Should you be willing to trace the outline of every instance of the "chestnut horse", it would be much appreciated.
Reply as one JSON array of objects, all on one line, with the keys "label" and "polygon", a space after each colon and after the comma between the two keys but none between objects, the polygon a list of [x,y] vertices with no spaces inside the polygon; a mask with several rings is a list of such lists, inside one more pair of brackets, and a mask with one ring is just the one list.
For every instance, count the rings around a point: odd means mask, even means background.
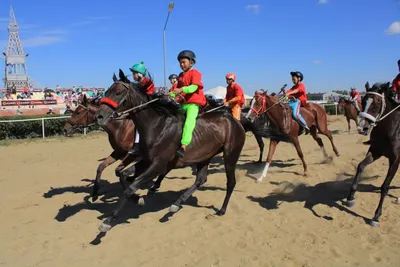
[{"label": "chestnut horse", "polygon": [[348,124],[348,133],[350,134],[351,127],[350,125],[350,121],[353,120],[355,121],[357,127],[358,125],[358,114],[357,110],[354,105],[351,101],[347,100],[343,97],[340,97],[339,101],[338,102],[339,108],[342,110],[344,110],[344,114],[347,120]]},{"label": "chestnut horse", "polygon": [[[126,120],[114,120],[106,125],[102,125],[102,128],[107,132],[110,145],[114,151],[105,159],[101,163],[97,168],[96,175],[94,182],[92,195],[93,201],[96,201],[98,197],[98,192],[101,175],[104,169],[118,160],[122,160],[122,163],[117,168],[117,172],[133,162],[133,157],[125,157],[128,151],[133,147],[135,132],[135,128],[132,120],[124,119]],[[89,102],[85,94],[82,103],[78,105],[78,106],[73,113],[64,126],[63,131],[65,136],[72,136],[76,129],[82,126],[86,126],[93,123],[97,123],[95,117],[95,113],[99,110],[99,105],[93,102]]]},{"label": "chestnut horse", "polygon": [[[385,179],[381,187],[381,194],[379,203],[374,216],[370,222],[371,227],[379,227],[379,219],[382,213],[382,209],[384,198],[388,193],[390,185],[398,169],[400,161],[400,105],[393,100],[392,96],[391,83],[375,83],[371,89],[368,81],[365,86],[366,90],[366,94],[362,100],[362,108],[363,112],[360,113],[360,126],[363,131],[359,134],[364,134],[372,128],[369,142],[367,142],[370,146],[364,159],[359,163],[356,174],[347,199],[347,206],[352,207],[355,203],[355,195],[362,173],[367,165],[372,163],[383,156],[389,159],[389,168]],[[397,203],[400,203],[398,198]]]},{"label": "chestnut horse", "polygon": [[111,228],[111,223],[118,215],[129,198],[138,198],[136,192],[143,183],[150,180],[157,175],[166,175],[171,169],[197,164],[196,182],[170,207],[170,212],[177,212],[185,201],[202,185],[207,181],[208,166],[211,159],[216,155],[223,152],[224,163],[227,181],[227,191],[222,207],[216,214],[224,215],[226,211],[231,195],[236,184],[236,177],[235,173],[236,165],[245,142],[245,132],[239,121],[225,113],[212,112],[200,114],[195,127],[191,144],[187,147],[183,159],[175,155],[180,143],[185,116],[171,103],[160,104],[163,98],[154,99],[145,92],[146,85],[138,83],[131,83],[121,69],[119,75],[119,80],[115,79],[105,96],[104,100],[96,116],[99,125],[107,125],[114,117],[129,113],[141,136],[140,147],[142,152],[141,171],[133,181],[125,191],[111,217],[107,218],[99,228],[103,233]]},{"label": "chestnut horse", "polygon": [[[247,116],[251,121],[265,117],[269,120],[271,129],[272,127],[282,132],[287,136],[287,140],[281,140],[292,143],[295,146],[297,153],[302,162],[304,171],[304,176],[307,176],[307,165],[304,159],[304,156],[299,143],[298,136],[302,134],[303,130],[299,123],[292,118],[292,113],[290,107],[279,100],[278,95],[272,96],[263,91],[255,93],[255,101]],[[307,124],[310,129],[310,133],[321,149],[326,160],[328,157],[321,138],[319,137],[318,132],[328,137],[331,143],[336,156],[340,156],[333,142],[333,138],[331,133],[327,127],[327,115],[323,107],[317,104],[311,103],[307,103],[307,107],[301,107],[300,111]],[[255,181],[260,184],[266,175],[277,145],[281,141],[271,137],[270,142],[269,150],[264,169],[262,175]]]}]

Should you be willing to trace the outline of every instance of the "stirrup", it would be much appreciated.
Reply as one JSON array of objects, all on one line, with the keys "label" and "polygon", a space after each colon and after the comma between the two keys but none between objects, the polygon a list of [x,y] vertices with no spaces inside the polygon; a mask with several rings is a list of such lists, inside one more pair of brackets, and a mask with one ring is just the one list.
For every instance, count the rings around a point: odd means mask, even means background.
[{"label": "stirrup", "polygon": [[184,156],[185,151],[184,150],[181,146],[176,152],[176,155],[179,157],[183,158]]}]

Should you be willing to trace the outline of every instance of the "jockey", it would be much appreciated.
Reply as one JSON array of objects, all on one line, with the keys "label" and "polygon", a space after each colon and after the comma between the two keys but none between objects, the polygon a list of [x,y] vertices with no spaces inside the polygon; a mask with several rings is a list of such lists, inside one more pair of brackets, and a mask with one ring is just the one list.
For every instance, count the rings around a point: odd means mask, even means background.
[{"label": "jockey", "polygon": [[300,113],[300,106],[304,106],[307,102],[306,89],[303,83],[302,84],[303,79],[303,75],[300,71],[296,71],[294,72],[290,72],[294,85],[291,89],[286,92],[286,96],[290,97],[289,103],[288,103],[292,110],[292,114],[293,118],[299,122],[302,127],[306,130],[306,134],[308,134],[310,130],[307,125],[306,122]]},{"label": "jockey", "polygon": [[181,142],[181,147],[177,150],[177,154],[179,157],[183,157],[187,146],[191,143],[192,137],[200,107],[206,105],[206,99],[203,90],[203,84],[201,80],[202,76],[200,72],[192,67],[196,62],[196,56],[191,50],[183,50],[178,54],[177,58],[183,71],[179,74],[177,88],[173,89],[173,94],[178,95],[184,93],[184,98],[183,109],[186,113],[186,117],[183,130]]},{"label": "jockey", "polygon": [[[133,77],[135,81],[140,83],[142,86],[146,87],[146,94],[151,95],[155,94],[155,87],[153,82],[147,77],[146,76],[147,72],[147,68],[145,67],[143,62],[139,63],[141,64],[136,64],[131,67],[130,69],[133,75]],[[130,151],[127,153],[131,154],[135,154],[138,155],[139,153],[139,134],[137,130],[135,132],[135,141],[134,145]]]},{"label": "jockey", "polygon": [[175,74],[171,74],[169,77],[170,82],[172,86],[169,90],[169,94],[177,103],[181,103],[184,102],[184,96],[185,94],[183,92],[178,95],[176,95],[173,93],[174,89],[178,88],[178,76]]},{"label": "jockey", "polygon": [[234,73],[230,73],[226,75],[226,81],[228,85],[226,95],[224,102],[226,106],[231,108],[233,117],[240,121],[241,109],[244,103],[244,95],[243,90],[236,82],[236,76]]},{"label": "jockey", "polygon": [[392,89],[395,95],[395,96],[398,95],[395,98],[396,102],[400,102],[400,60],[398,60],[397,65],[398,63],[398,67],[399,73],[392,82]]},{"label": "jockey", "polygon": [[360,113],[360,109],[358,103],[361,99],[360,93],[357,91],[355,87],[351,87],[350,98],[350,100],[354,105],[358,113]]},{"label": "jockey", "polygon": [[177,89],[178,80],[178,76],[175,74],[171,74],[168,79],[169,79],[170,82],[172,86],[169,90],[169,92],[172,92],[176,87]]}]

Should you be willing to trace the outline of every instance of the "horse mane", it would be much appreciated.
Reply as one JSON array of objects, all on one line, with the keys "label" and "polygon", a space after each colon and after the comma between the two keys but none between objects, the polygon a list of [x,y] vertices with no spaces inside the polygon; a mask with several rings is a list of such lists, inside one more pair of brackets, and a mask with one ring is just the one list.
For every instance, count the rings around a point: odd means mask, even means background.
[{"label": "horse mane", "polygon": [[130,90],[128,91],[127,100],[130,101],[137,97],[138,93],[143,99],[147,99],[148,102],[156,98],[160,98],[162,100],[148,104],[161,116],[166,117],[176,117],[178,114],[178,107],[169,101],[162,101],[163,97],[155,96],[151,96],[146,94],[146,88],[153,82],[152,77],[149,73],[145,76],[148,78],[148,83],[142,84],[139,82],[131,82],[123,72],[120,68],[119,77],[119,81],[128,84]]}]

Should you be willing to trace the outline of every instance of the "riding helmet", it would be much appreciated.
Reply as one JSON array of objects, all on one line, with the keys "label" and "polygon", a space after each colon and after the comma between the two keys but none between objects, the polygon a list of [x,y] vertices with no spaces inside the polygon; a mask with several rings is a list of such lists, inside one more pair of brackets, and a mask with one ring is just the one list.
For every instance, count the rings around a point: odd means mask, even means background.
[{"label": "riding helmet", "polygon": [[144,62],[139,63],[141,64],[135,64],[129,69],[133,72],[136,72],[142,74],[142,75],[146,75],[147,69],[144,65]]},{"label": "riding helmet", "polygon": [[293,71],[295,72],[290,72],[290,73],[292,77],[295,76],[301,79],[299,80],[302,81],[303,81],[303,74],[302,73],[298,71]]},{"label": "riding helmet", "polygon": [[178,77],[176,74],[171,74],[168,78],[169,80],[174,79],[176,79],[177,81]]},{"label": "riding helmet", "polygon": [[226,75],[226,79],[233,79],[231,80],[236,81],[236,75],[233,73],[229,73]]},{"label": "riding helmet", "polygon": [[196,56],[193,51],[188,50],[185,50],[181,51],[178,55],[177,60],[178,58],[178,62],[181,58],[188,58],[188,59],[193,61],[193,63],[196,63]]}]

